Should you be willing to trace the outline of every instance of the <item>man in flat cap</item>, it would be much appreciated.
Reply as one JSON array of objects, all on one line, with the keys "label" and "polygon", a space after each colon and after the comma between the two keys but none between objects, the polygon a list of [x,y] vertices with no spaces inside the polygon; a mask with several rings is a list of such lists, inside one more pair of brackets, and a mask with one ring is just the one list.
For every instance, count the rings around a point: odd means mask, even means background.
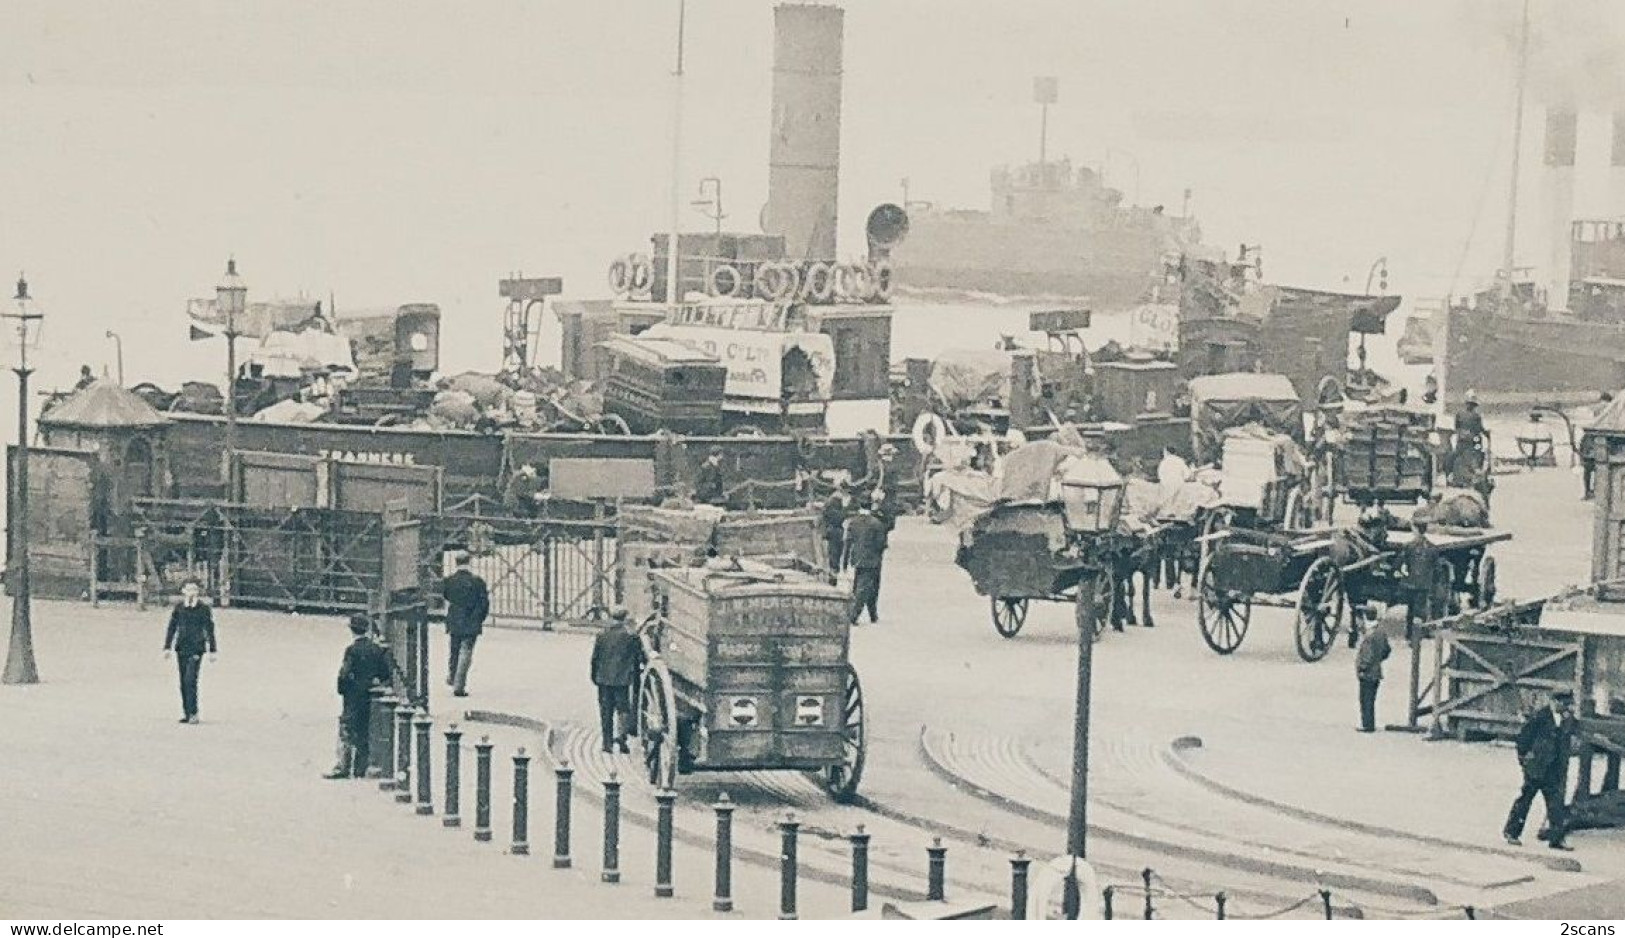
[{"label": "man in flat cap", "polygon": [[1527,718],[1517,738],[1516,748],[1523,775],[1522,786],[1510,810],[1503,833],[1507,843],[1518,847],[1529,810],[1537,793],[1541,795],[1546,809],[1548,846],[1555,850],[1573,850],[1566,844],[1567,816],[1565,802],[1566,774],[1572,725],[1573,694],[1565,689],[1552,693],[1550,702]]},{"label": "man in flat cap", "polygon": [[359,778],[365,775],[369,755],[371,703],[371,689],[388,683],[391,677],[391,664],[388,652],[371,637],[371,620],[364,613],[350,616],[349,627],[354,639],[345,651],[337,679],[337,691],[343,702],[341,716],[341,751],[338,763],[325,777],[330,779]]},{"label": "man in flat cap", "polygon": [[591,660],[590,675],[596,687],[601,729],[602,751],[608,753],[618,748],[623,754],[630,751],[626,740],[631,720],[629,690],[637,676],[642,652],[635,625],[625,607],[615,607],[610,614],[610,623],[595,639]]}]

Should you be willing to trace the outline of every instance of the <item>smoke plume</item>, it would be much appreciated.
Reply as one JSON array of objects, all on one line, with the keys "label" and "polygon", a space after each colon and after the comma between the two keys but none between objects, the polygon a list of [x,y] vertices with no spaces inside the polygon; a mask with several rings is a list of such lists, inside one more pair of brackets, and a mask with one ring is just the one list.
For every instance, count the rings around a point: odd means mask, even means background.
[{"label": "smoke plume", "polygon": [[[1531,0],[1527,95],[1531,104],[1576,106],[1582,109],[1613,109],[1625,106],[1625,3],[1620,0]],[[1515,61],[1520,41],[1522,3],[1517,0],[1493,4],[1474,1],[1466,5],[1466,24],[1471,33]]]}]

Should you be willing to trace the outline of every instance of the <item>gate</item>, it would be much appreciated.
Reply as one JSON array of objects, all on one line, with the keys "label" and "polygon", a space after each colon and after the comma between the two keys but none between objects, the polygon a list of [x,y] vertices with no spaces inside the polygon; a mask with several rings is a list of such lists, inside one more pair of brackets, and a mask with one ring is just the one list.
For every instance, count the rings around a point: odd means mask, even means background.
[{"label": "gate", "polygon": [[485,580],[490,591],[492,620],[505,624],[549,628],[556,623],[580,623],[602,619],[611,605],[621,600],[614,522],[511,518],[477,514],[442,514],[426,519],[424,578],[436,581],[451,571],[451,555],[465,550],[470,556],[470,569]]},{"label": "gate", "polygon": [[1524,627],[1511,627],[1489,631],[1442,630],[1439,634],[1439,671],[1434,687],[1436,697],[1432,712],[1435,734],[1447,733],[1463,739],[1470,734],[1503,737],[1516,736],[1526,714],[1556,690],[1567,690],[1580,696],[1583,680],[1584,641],[1577,636]]}]

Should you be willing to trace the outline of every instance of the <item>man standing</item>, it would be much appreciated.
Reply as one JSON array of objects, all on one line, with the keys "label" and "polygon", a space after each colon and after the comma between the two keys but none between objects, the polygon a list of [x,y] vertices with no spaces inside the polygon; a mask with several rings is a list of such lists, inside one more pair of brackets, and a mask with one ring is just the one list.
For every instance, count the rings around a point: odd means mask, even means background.
[{"label": "man standing", "polygon": [[341,718],[341,756],[333,770],[323,777],[330,779],[359,778],[365,775],[369,757],[371,689],[389,682],[391,675],[391,663],[388,653],[371,638],[371,623],[366,615],[357,614],[350,617],[349,626],[355,640],[346,648],[337,679],[337,690],[343,702]]},{"label": "man standing", "polygon": [[1465,393],[1463,408],[1454,416],[1454,447],[1446,473],[1455,485],[1462,487],[1470,487],[1482,469],[1486,454],[1481,449],[1485,432],[1484,418],[1480,412],[1475,390],[1470,390]]},{"label": "man standing", "polygon": [[1383,676],[1382,664],[1392,653],[1384,622],[1380,620],[1374,620],[1359,641],[1356,657],[1356,674],[1359,688],[1360,732],[1370,733],[1375,731],[1375,707],[1379,686]]},{"label": "man standing", "polygon": [[537,517],[539,506],[538,502],[543,492],[543,485],[534,465],[526,462],[510,480],[504,498],[505,504],[510,513],[520,517]]},{"label": "man standing", "polygon": [[1522,787],[1510,810],[1504,830],[1504,837],[1509,844],[1518,846],[1530,807],[1537,792],[1542,796],[1546,810],[1549,848],[1557,850],[1572,850],[1567,844],[1565,794],[1573,698],[1572,693],[1560,690],[1552,694],[1548,707],[1543,707],[1527,719],[1518,736],[1516,746],[1523,777]]},{"label": "man standing", "polygon": [[712,447],[706,458],[696,470],[694,488],[694,500],[698,503],[721,506],[725,504],[726,498],[722,462],[722,450],[718,447]]},{"label": "man standing", "polygon": [[616,607],[610,614],[611,624],[596,637],[592,653],[590,670],[591,678],[596,687],[601,731],[602,751],[608,753],[617,748],[623,753],[630,752],[626,740],[631,719],[628,695],[631,684],[636,679],[642,650],[632,621],[625,607]]},{"label": "man standing", "polygon": [[853,626],[857,624],[860,612],[867,608],[871,624],[878,622],[878,600],[880,592],[882,563],[887,544],[888,533],[886,524],[877,517],[868,505],[860,502],[856,514],[848,521],[845,532],[845,547],[846,565],[854,569],[853,592],[849,620]]},{"label": "man standing", "polygon": [[1413,539],[1404,548],[1406,575],[1405,584],[1407,595],[1407,639],[1416,623],[1430,621],[1448,612],[1440,601],[1441,586],[1438,582],[1438,549],[1427,537],[1427,529],[1431,519],[1426,509],[1418,509],[1412,517]]},{"label": "man standing", "polygon": [[445,620],[449,643],[447,683],[453,687],[454,696],[467,697],[466,684],[476,641],[480,634],[489,612],[489,596],[486,582],[469,570],[470,560],[468,554],[458,554],[454,573],[443,580],[441,591],[447,603]]},{"label": "man standing", "polygon": [[845,540],[845,526],[850,509],[850,499],[846,483],[839,484],[836,490],[825,502],[820,511],[820,526],[826,549],[826,562],[831,576],[837,575],[842,569]]},{"label": "man standing", "polygon": [[210,607],[200,599],[200,587],[196,579],[188,579],[182,586],[182,600],[173,608],[166,632],[164,651],[166,657],[173,651],[177,659],[183,715],[179,723],[198,724],[198,683],[202,657],[206,652],[212,662],[217,654],[216,634]]}]

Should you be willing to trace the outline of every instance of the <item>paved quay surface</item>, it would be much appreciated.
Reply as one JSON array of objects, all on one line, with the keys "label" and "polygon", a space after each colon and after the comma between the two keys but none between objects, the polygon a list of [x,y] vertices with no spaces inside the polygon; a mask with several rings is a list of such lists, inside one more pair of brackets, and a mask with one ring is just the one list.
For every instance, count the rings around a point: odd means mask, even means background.
[{"label": "paved quay surface", "polygon": [[[742,917],[773,917],[778,903],[776,822],[790,809],[803,824],[801,912],[810,918],[845,914],[846,837],[861,823],[871,835],[876,897],[917,898],[925,887],[925,849],[938,836],[948,848],[949,899],[1005,896],[1011,852],[1060,853],[1071,734],[1075,647],[1069,606],[1039,603],[1016,639],[999,638],[964,573],[952,565],[953,532],[905,518],[889,553],[880,624],[855,630],[852,655],[863,681],[870,731],[862,805],[834,807],[807,778],[791,773],[692,775],[679,780],[676,899],[652,898],[652,798],[634,759],[597,753],[587,663],[591,632],[489,629],[479,644],[469,699],[436,698],[439,726],[466,709],[527,718],[527,726],[466,723],[465,750],[485,731],[498,746],[494,845],[442,828],[366,785],[320,781],[332,757],[335,669],[347,636],[340,619],[220,610],[222,660],[204,668],[202,726],[177,726],[173,663],[159,658],[164,611],[40,602],[35,615],[43,685],[0,689],[0,746],[6,746],[0,823],[23,834],[0,852],[0,913],[27,916],[686,917],[710,915],[712,802],[725,791],[737,805],[735,890]],[[1339,915],[1428,917],[1537,901],[1625,876],[1625,835],[1618,831],[1575,834],[1577,871],[1554,868],[1547,849],[1504,850],[1497,831],[1518,779],[1505,747],[1356,732],[1352,655],[1341,646],[1316,665],[1296,659],[1287,612],[1258,609],[1243,648],[1221,659],[1201,642],[1191,601],[1156,597],[1157,628],[1107,634],[1095,651],[1090,858],[1118,892],[1117,914],[1138,913],[1140,870],[1156,871],[1156,917],[1208,917],[1214,891],[1227,891],[1231,916],[1264,915],[1315,895],[1323,879]],[[1560,469],[1502,477],[1495,515],[1517,538],[1496,548],[1503,595],[1534,597],[1587,576],[1591,506],[1578,498],[1578,477]],[[623,885],[598,883],[599,782],[613,769],[627,782]],[[519,745],[533,751],[531,858],[506,856],[508,758]],[[568,758],[577,771],[573,870],[551,870],[552,761]],[[1381,720],[1402,719],[1405,651],[1396,645],[1381,699]],[[464,760],[464,818],[470,824],[472,752]],[[437,671],[446,648],[437,628],[433,651]],[[1314,903],[1288,917],[1317,917]]]}]

